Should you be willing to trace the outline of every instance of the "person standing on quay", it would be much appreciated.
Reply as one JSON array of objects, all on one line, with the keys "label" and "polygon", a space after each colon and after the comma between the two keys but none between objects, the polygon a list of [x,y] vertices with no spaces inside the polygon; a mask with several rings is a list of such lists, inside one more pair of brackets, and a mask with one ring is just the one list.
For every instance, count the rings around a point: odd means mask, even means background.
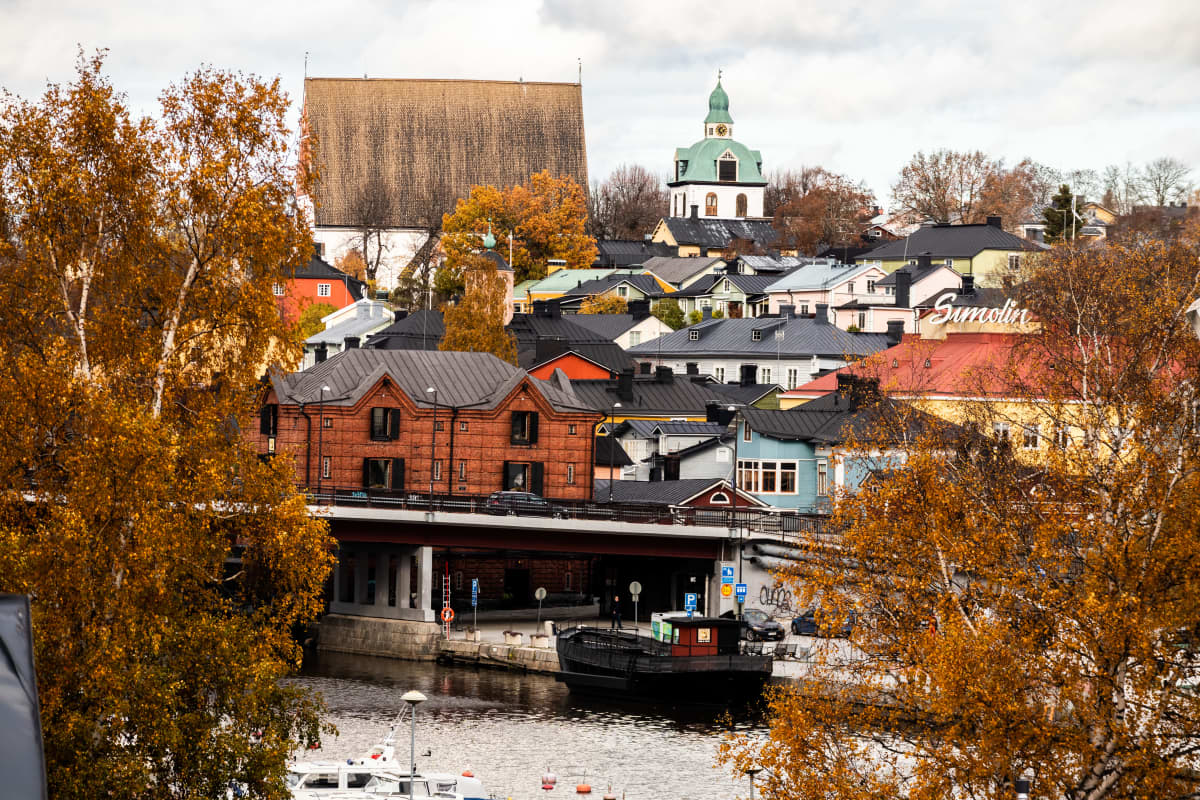
[{"label": "person standing on quay", "polygon": [[622,629],[620,608],[619,601],[619,596],[613,596],[611,629]]}]

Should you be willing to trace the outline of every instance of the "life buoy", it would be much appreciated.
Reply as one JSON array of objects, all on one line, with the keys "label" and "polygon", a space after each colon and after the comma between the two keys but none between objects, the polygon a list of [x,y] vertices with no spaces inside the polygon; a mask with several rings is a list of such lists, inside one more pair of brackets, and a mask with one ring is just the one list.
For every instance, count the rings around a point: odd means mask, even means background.
[{"label": "life buoy", "polygon": [[444,607],[441,612],[441,619],[446,623],[452,622],[455,616],[454,610],[450,607]]}]

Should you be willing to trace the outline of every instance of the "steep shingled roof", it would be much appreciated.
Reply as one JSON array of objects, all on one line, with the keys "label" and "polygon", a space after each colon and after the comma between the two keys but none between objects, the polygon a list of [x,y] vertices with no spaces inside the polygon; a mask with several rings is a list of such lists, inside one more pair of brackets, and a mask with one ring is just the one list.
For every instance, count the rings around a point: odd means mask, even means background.
[{"label": "steep shingled roof", "polygon": [[770,247],[780,238],[769,220],[723,219],[708,217],[666,217],[661,221],[667,228],[677,244],[683,246],[694,245],[706,248],[725,248],[735,239],[749,240],[762,247]]},{"label": "steep shingled roof", "polygon": [[[425,391],[430,386],[437,387],[439,407],[492,408],[527,377],[554,408],[565,411],[588,410],[576,396],[568,379],[560,373],[548,380],[539,380],[488,353],[399,350],[375,350],[349,349],[302,372],[284,375],[275,373],[270,378],[281,403],[316,403],[320,401],[333,406],[352,406],[383,377],[387,377],[419,407],[432,407],[432,395]],[[321,392],[323,386],[329,386],[329,392]]]},{"label": "steep shingled roof", "polygon": [[1043,251],[1045,247],[1007,232],[1000,228],[989,224],[971,224],[967,225],[933,225],[919,228],[907,237],[886,243],[854,259],[857,262],[900,259],[927,253],[934,258],[971,258],[986,250],[1027,251]]},{"label": "steep shingled roof", "polygon": [[581,88],[580,84],[464,80],[306,78],[304,104],[308,125],[319,143],[317,151],[321,180],[317,190],[316,224],[322,226],[351,225],[357,194],[377,174],[397,192],[392,227],[419,226],[432,215],[451,210],[455,199],[466,197],[472,185],[512,186],[523,183],[533,174],[547,169],[553,176],[568,175],[586,189],[588,181]]}]

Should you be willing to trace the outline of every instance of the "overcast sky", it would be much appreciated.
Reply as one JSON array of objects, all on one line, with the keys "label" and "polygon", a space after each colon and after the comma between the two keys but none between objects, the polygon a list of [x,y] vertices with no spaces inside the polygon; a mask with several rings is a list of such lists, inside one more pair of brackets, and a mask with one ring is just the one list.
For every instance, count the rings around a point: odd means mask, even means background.
[{"label": "overcast sky", "polygon": [[77,48],[109,48],[108,69],[135,108],[152,114],[158,91],[202,63],[280,77],[296,105],[301,100],[306,50],[309,76],[575,81],[581,58],[590,175],[601,178],[620,162],[635,162],[666,173],[675,148],[698,140],[718,67],[724,70],[736,138],[763,153],[764,169],[815,164],[867,181],[885,205],[897,172],[916,150],[979,149],[1012,162],[1027,156],[1062,169],[1144,161],[1168,154],[1200,168],[1200,4],[1192,0],[1062,0],[997,2],[946,0],[674,2],[648,0],[371,1],[243,0],[239,2],[65,2],[58,0],[0,0],[0,85],[19,95],[35,97],[48,81],[70,81]]}]

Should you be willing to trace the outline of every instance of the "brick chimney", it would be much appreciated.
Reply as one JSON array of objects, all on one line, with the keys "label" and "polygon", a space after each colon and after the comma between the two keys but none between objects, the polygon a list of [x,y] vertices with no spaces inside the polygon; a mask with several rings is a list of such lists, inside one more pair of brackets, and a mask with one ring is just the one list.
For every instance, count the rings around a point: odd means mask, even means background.
[{"label": "brick chimney", "polygon": [[905,268],[898,269],[895,273],[896,284],[895,289],[895,306],[902,308],[909,308],[911,297],[912,274],[906,266]]}]

